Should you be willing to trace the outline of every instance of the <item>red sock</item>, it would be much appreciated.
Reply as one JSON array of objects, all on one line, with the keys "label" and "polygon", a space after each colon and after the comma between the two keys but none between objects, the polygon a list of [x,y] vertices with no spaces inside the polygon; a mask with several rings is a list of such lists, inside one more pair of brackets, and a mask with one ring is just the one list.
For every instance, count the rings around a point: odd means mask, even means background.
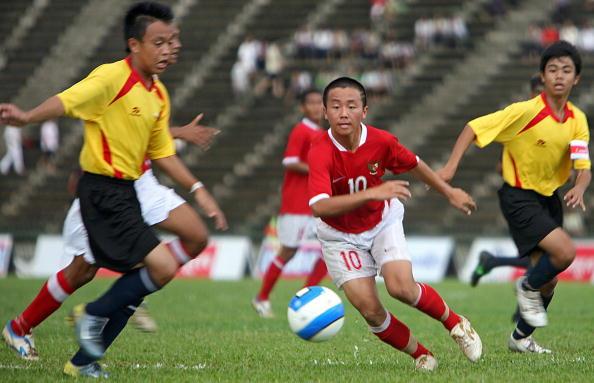
[{"label": "red sock", "polygon": [[322,257],[320,257],[315,264],[306,281],[304,287],[314,286],[319,284],[324,278],[327,274],[327,268],[325,263]]},{"label": "red sock", "polygon": [[379,339],[397,349],[408,354],[415,359],[422,355],[433,354],[412,336],[409,328],[390,313],[388,313],[386,320],[380,327],[372,328],[370,329]]},{"label": "red sock", "polygon": [[276,256],[272,261],[270,265],[263,278],[262,285],[259,293],[256,298],[259,300],[268,300],[270,293],[277,281],[280,275],[285,264],[285,262],[281,257]]},{"label": "red sock", "polygon": [[419,310],[435,319],[440,321],[448,331],[449,331],[459,323],[461,319],[453,310],[452,311],[438,293],[430,285],[426,284],[418,283],[420,290],[420,294],[417,300],[417,303],[413,305]]},{"label": "red sock", "polygon": [[75,290],[71,288],[64,276],[63,270],[51,276],[42,287],[38,294],[24,311],[16,318],[11,323],[11,327],[16,334],[22,336],[30,332],[32,328],[36,327],[58,309],[62,304]]}]

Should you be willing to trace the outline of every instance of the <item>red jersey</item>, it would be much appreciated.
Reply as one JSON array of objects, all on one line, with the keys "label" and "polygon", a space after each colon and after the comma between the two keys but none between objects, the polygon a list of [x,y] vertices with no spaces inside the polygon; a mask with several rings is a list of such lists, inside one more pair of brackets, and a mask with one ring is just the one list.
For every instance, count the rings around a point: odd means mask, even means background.
[{"label": "red jersey", "polygon": [[[330,130],[325,134],[321,134],[312,144],[309,154],[310,171],[309,176],[309,202],[310,206],[323,199],[339,195],[352,194],[380,184],[386,169],[395,174],[406,172],[416,167],[418,163],[418,157],[400,143],[396,137],[385,131],[363,124],[359,146],[354,153],[348,151],[334,139]],[[342,232],[357,234],[371,229],[381,222],[385,201],[371,201],[356,209],[339,216],[321,218],[325,223]]]},{"label": "red jersey", "polygon": [[[311,210],[308,205],[308,196],[307,192],[308,184],[308,175],[286,169],[282,187],[282,197],[281,201],[280,214],[290,214],[311,215]],[[282,164],[285,166],[292,163],[302,162],[307,163],[309,150],[314,137],[319,134],[321,128],[311,120],[304,118],[302,121],[295,125],[290,134],[283,158]]]}]

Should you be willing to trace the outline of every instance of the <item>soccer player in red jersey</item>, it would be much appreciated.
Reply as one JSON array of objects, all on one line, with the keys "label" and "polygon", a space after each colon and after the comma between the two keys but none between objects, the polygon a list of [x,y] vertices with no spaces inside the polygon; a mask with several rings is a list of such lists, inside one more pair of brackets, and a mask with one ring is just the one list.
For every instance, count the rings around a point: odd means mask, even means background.
[{"label": "soccer player in red jersey", "polygon": [[[285,174],[283,183],[280,212],[277,223],[278,233],[281,248],[265,273],[259,293],[252,301],[252,305],[258,314],[264,318],[270,318],[274,316],[269,299],[269,295],[281,274],[283,268],[296,253],[302,240],[314,237],[315,220],[308,205],[307,190],[307,181],[309,170],[309,166],[307,161],[309,149],[312,141],[320,132],[323,113],[322,95],[319,91],[311,89],[300,95],[301,107],[304,117],[293,129],[289,137],[282,162],[285,169]],[[319,257],[306,281],[305,286],[317,285],[328,273],[323,258]]]},{"label": "soccer player in red jersey", "polygon": [[414,307],[442,323],[470,361],[476,362],[482,354],[482,344],[480,338],[467,319],[454,312],[430,285],[415,282],[402,224],[404,208],[400,201],[411,197],[407,181],[381,181],[386,169],[395,174],[408,172],[445,196],[452,206],[469,215],[476,206],[471,197],[461,189],[451,187],[414,154],[400,143],[396,137],[385,131],[362,124],[368,110],[365,88],[353,78],[341,77],[331,82],[324,91],[323,98],[325,116],[330,125],[329,132],[318,136],[312,144],[309,155],[310,172],[309,181],[310,206],[315,217],[319,217],[317,235],[322,244],[323,256],[334,283],[345,292],[346,297],[361,314],[374,334],[384,342],[414,358],[417,370],[434,370],[438,364],[432,353],[413,336],[408,327],[385,309],[377,294],[375,276],[379,273],[383,276],[388,293],[395,298]]}]

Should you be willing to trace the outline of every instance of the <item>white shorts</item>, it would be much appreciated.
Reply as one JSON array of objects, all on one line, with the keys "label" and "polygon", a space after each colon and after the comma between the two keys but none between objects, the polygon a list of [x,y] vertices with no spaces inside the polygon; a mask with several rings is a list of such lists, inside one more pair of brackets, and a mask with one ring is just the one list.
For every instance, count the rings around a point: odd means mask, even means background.
[{"label": "white shorts", "polygon": [[284,247],[293,248],[298,248],[302,241],[315,238],[315,230],[316,222],[315,218],[309,215],[289,214],[283,214],[278,216],[277,223],[277,230],[279,241]]},{"label": "white shorts", "polygon": [[[134,184],[144,220],[150,226],[157,224],[167,219],[169,212],[186,202],[183,198],[176,194],[174,190],[159,184],[151,170],[147,170]],[[64,250],[64,256],[68,258],[83,255],[86,262],[90,264],[95,264],[94,259],[89,246],[87,232],[82,220],[79,200],[75,199],[72,204],[66,217],[63,228]]]},{"label": "white shorts", "polygon": [[337,230],[318,219],[317,235],[322,245],[322,253],[330,275],[338,288],[350,280],[365,277],[374,277],[380,273],[383,265],[388,262],[398,260],[411,261],[402,225],[404,210],[402,203],[394,198],[384,210],[382,220],[373,229],[357,234],[346,233]]}]

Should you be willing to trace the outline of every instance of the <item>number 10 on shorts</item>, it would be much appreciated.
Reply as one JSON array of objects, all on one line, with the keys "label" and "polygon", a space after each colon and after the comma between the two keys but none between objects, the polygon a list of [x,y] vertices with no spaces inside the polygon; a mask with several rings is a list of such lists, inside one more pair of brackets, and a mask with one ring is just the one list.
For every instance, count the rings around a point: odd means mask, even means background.
[{"label": "number 10 on shorts", "polygon": [[352,271],[353,269],[358,270],[360,270],[362,266],[361,260],[359,255],[356,251],[350,250],[352,251],[341,251],[340,254],[346,266],[348,271]]}]

